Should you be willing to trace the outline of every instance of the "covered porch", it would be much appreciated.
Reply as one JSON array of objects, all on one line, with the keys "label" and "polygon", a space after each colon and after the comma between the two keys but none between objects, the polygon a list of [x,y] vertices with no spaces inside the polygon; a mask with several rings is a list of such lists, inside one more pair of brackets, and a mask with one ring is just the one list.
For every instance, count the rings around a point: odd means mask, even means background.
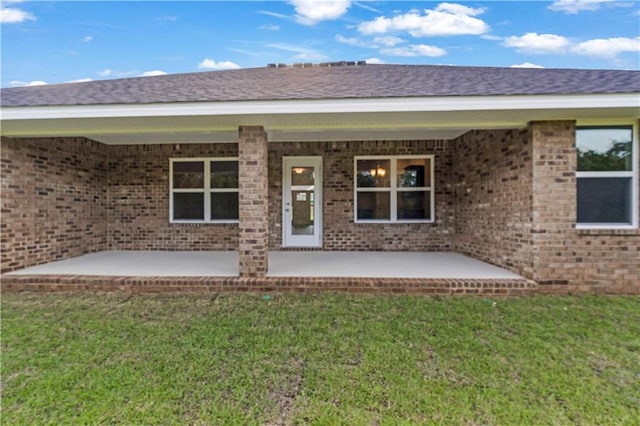
[{"label": "covered porch", "polygon": [[[454,252],[349,252],[327,251],[271,251],[268,256],[269,264],[268,277],[332,277],[355,278],[404,278],[427,279],[523,279],[519,275],[493,265]],[[55,275],[157,277],[230,277],[239,276],[239,256],[237,252],[229,251],[104,251],[25,268],[7,275]]]},{"label": "covered porch", "polygon": [[[564,285],[570,281],[560,272],[573,263],[561,257],[565,236],[546,229],[570,229],[574,222],[575,201],[574,162],[567,160],[559,170],[550,158],[573,158],[576,120],[605,116],[609,111],[575,99],[551,99],[532,96],[410,97],[383,98],[213,102],[35,107],[17,106],[3,112],[3,237],[2,268],[3,288],[27,289],[56,284],[55,288],[192,288],[250,290],[290,288],[327,290],[344,289],[438,292],[501,292],[508,288],[533,288],[532,280]],[[307,231],[296,233],[289,228],[314,224],[316,240],[306,243]],[[309,217],[298,224],[294,204],[301,202]],[[315,177],[312,182],[293,182],[298,169]]]},{"label": "covered porch", "polygon": [[505,269],[453,252],[342,252],[320,251],[269,251],[269,271],[265,277],[244,278],[239,275],[239,254],[234,251],[103,251],[26,268],[2,275],[3,289],[11,291],[73,291],[77,290],[110,291],[118,290],[152,292],[181,291],[331,291],[439,294],[453,294],[457,293],[518,295],[536,291],[535,283]]}]

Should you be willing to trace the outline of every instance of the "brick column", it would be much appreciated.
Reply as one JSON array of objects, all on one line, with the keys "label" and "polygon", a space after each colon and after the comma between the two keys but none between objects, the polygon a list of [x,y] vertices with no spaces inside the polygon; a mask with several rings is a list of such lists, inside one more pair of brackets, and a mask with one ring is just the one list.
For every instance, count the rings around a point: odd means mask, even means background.
[{"label": "brick column", "polygon": [[576,274],[576,269],[581,267],[572,256],[572,239],[576,218],[576,181],[575,174],[577,161],[575,143],[575,121],[545,121],[529,123],[529,138],[533,151],[532,196],[533,215],[532,231],[534,280],[544,284],[568,284]]},{"label": "brick column", "polygon": [[269,232],[268,191],[268,141],[267,134],[262,126],[239,126],[239,159],[239,267],[241,277],[264,277],[268,269],[268,236]]}]

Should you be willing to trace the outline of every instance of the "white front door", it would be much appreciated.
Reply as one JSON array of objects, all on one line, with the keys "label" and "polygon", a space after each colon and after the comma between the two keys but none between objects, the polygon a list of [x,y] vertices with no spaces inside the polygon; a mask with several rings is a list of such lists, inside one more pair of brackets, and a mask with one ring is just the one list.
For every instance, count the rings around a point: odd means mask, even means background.
[{"label": "white front door", "polygon": [[283,157],[283,213],[282,217],[283,229],[283,247],[322,247],[322,157]]}]

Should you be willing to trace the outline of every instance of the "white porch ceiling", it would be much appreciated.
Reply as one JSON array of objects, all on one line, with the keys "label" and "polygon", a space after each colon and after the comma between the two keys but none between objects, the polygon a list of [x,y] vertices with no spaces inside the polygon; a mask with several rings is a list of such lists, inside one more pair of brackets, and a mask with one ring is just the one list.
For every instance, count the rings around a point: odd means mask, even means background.
[{"label": "white porch ceiling", "polygon": [[105,106],[6,108],[2,110],[2,135],[12,137],[82,136],[107,144],[121,145],[126,144],[196,143],[236,142],[239,125],[260,125],[265,127],[272,142],[367,140],[452,139],[474,129],[507,128],[522,128],[532,120],[575,120],[586,123],[591,121],[612,119],[633,120],[640,118],[640,100],[637,95],[620,94],[615,95],[563,96],[526,96],[386,99],[362,101],[344,100],[327,102],[313,101],[286,101],[194,104],[114,105]]}]

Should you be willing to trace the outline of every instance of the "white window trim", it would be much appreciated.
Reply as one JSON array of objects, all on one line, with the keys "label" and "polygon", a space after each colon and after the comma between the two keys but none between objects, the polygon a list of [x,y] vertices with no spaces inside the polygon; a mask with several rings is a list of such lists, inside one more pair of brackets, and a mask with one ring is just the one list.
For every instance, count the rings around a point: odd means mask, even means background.
[{"label": "white window trim", "polygon": [[[224,193],[239,192],[239,188],[211,188],[210,170],[212,161],[238,161],[238,157],[190,157],[188,158],[173,158],[169,159],[170,164],[169,171],[169,222],[173,224],[223,224],[228,223],[232,224],[240,222],[238,219],[226,220],[212,220],[207,218],[211,218],[211,193]],[[204,193],[204,220],[177,220],[173,219],[174,202],[174,193]],[[179,162],[197,162],[195,161],[204,162],[204,189],[196,188],[174,189],[173,182],[173,164]]]},{"label": "white window trim", "polygon": [[[392,224],[415,223],[435,223],[435,192],[434,185],[435,155],[393,155],[391,156],[379,155],[366,156],[354,156],[354,203],[353,207],[354,213],[354,223],[367,224]],[[410,187],[404,188],[397,187],[397,160],[403,160],[406,159],[428,159],[430,163],[430,180],[431,186],[415,188]],[[387,188],[357,188],[357,164],[358,160],[390,160],[390,186]],[[397,220],[397,196],[393,196],[400,192],[412,192],[429,191],[430,197],[430,219],[409,220],[407,219]],[[358,219],[357,214],[358,191],[367,192],[390,192],[390,219],[386,220],[374,219],[375,220]]]},{"label": "white window trim", "polygon": [[605,229],[614,230],[619,229],[623,230],[633,229],[637,229],[639,225],[639,200],[640,196],[638,187],[640,176],[640,155],[639,130],[637,120],[631,121],[612,120],[606,121],[594,121],[590,120],[587,122],[578,122],[576,127],[577,129],[593,127],[632,127],[632,171],[594,172],[576,171],[576,187],[578,178],[601,177],[631,177],[631,224],[611,223],[584,223],[576,222],[576,229]]}]

